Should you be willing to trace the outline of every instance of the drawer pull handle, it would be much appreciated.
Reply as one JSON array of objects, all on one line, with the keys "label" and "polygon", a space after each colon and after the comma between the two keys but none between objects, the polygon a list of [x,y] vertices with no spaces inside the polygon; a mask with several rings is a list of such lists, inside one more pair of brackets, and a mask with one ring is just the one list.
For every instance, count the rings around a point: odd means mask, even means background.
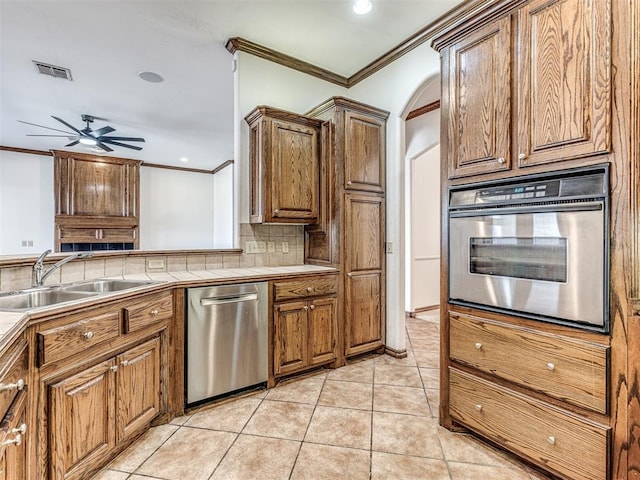
[{"label": "drawer pull handle", "polygon": [[548,363],[547,364],[547,369],[551,371],[555,370],[555,364],[550,362]]},{"label": "drawer pull handle", "polygon": [[308,292],[312,292],[313,288],[311,287],[307,287],[306,291]]},{"label": "drawer pull handle", "polygon": [[25,385],[25,381],[22,379],[18,379],[15,383],[11,383],[5,384],[0,383],[0,392],[4,391],[19,390],[19,391],[23,389]]},{"label": "drawer pull handle", "polygon": [[483,346],[483,344],[479,342],[474,344],[476,349],[481,350]]},{"label": "drawer pull handle", "polygon": [[476,404],[475,407],[476,410],[480,412],[481,410],[482,412],[482,408],[483,408],[481,404]]},{"label": "drawer pull handle", "polygon": [[549,436],[548,435],[547,440],[550,445],[555,445],[556,441],[555,437],[553,436]]},{"label": "drawer pull handle", "polygon": [[109,370],[113,372],[117,372],[118,368],[118,366],[116,365],[112,365],[114,366],[109,367]]},{"label": "drawer pull handle", "polygon": [[87,340],[89,340],[93,338],[94,334],[92,331],[88,331],[83,334],[83,337]]},{"label": "drawer pull handle", "polygon": [[499,157],[497,160],[498,163],[501,164],[501,165],[505,163],[505,158],[503,157]]},{"label": "drawer pull handle", "polygon": [[20,426],[11,430],[11,433],[14,434],[18,433],[23,435],[25,434],[27,430],[27,426],[26,423],[22,423]]},{"label": "drawer pull handle", "polygon": [[4,446],[10,446],[14,445],[18,447],[22,444],[22,438],[23,440],[22,434],[17,434],[14,438],[9,440],[5,440],[1,445]]},{"label": "drawer pull handle", "polygon": [[154,309],[150,311],[150,314],[155,317],[156,316],[160,313],[159,312],[157,309]]},{"label": "drawer pull handle", "polygon": [[315,308],[315,305],[311,304],[309,308],[312,310],[316,309]]}]

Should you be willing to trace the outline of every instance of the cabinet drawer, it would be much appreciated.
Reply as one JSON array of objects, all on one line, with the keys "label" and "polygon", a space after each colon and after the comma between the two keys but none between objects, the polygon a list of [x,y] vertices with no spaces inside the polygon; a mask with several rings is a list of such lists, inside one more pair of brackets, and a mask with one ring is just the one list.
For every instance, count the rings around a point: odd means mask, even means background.
[{"label": "cabinet drawer", "polygon": [[564,401],[602,413],[607,413],[607,370],[609,347],[592,343],[544,333],[475,317],[450,315],[450,356],[454,360],[544,393]]},{"label": "cabinet drawer", "polygon": [[28,368],[28,353],[27,342],[24,340],[19,340],[14,347],[9,350],[0,360],[0,420],[2,419],[19,391],[23,390],[27,382]]},{"label": "cabinet drawer", "polygon": [[173,314],[173,297],[172,292],[166,292],[161,294],[146,297],[142,300],[129,303],[124,309],[124,333],[128,333],[133,332],[160,321],[172,318]]},{"label": "cabinet drawer", "polygon": [[328,295],[337,293],[338,277],[337,275],[322,277],[314,277],[303,279],[290,281],[276,282],[273,283],[274,301],[307,297],[311,296]]},{"label": "cabinet drawer", "polygon": [[450,368],[450,414],[455,420],[495,442],[564,477],[583,480],[602,480],[607,478],[607,457],[609,438],[609,427],[588,420],[466,373]]},{"label": "cabinet drawer", "polygon": [[41,331],[37,333],[39,363],[40,367],[47,363],[59,360],[79,352],[104,341],[118,337],[119,333],[120,316],[118,311],[110,311],[88,319],[84,319],[61,326]]}]

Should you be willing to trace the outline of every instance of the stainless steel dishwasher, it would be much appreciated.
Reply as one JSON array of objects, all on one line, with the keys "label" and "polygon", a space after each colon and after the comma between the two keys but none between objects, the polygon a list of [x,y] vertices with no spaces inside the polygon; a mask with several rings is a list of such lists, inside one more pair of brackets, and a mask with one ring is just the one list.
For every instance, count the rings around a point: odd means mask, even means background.
[{"label": "stainless steel dishwasher", "polygon": [[208,399],[266,382],[267,378],[267,346],[268,338],[267,283],[250,283],[224,286],[187,289],[186,356],[185,360],[186,382],[186,404],[191,405],[202,402]]}]

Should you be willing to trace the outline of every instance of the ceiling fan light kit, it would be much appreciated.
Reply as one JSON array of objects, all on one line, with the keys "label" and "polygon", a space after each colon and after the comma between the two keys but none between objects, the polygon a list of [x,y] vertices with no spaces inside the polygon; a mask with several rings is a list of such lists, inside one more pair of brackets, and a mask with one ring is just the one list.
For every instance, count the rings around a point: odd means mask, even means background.
[{"label": "ceiling fan light kit", "polygon": [[72,141],[64,147],[71,147],[80,144],[92,147],[92,151],[111,152],[114,150],[109,145],[141,151],[142,147],[128,144],[122,142],[145,142],[145,139],[140,137],[131,137],[109,136],[110,133],[115,132],[115,128],[108,126],[93,130],[90,125],[95,120],[100,118],[85,114],[81,114],[81,120],[86,123],[86,127],[80,130],[57,116],[51,117],[72,131],[71,132],[32,123],[18,120],[19,122],[63,133],[67,135],[26,135],[30,136],[65,137]]}]

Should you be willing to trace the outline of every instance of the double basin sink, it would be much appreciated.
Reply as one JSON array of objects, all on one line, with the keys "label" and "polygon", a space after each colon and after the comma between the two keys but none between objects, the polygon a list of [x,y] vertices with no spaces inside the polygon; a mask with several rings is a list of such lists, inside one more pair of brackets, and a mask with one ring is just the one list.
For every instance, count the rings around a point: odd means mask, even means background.
[{"label": "double basin sink", "polygon": [[136,280],[101,279],[48,287],[36,287],[24,290],[5,293],[0,293],[0,311],[22,311],[51,306],[67,302],[100,295],[158,283],[154,281],[144,280]]}]

